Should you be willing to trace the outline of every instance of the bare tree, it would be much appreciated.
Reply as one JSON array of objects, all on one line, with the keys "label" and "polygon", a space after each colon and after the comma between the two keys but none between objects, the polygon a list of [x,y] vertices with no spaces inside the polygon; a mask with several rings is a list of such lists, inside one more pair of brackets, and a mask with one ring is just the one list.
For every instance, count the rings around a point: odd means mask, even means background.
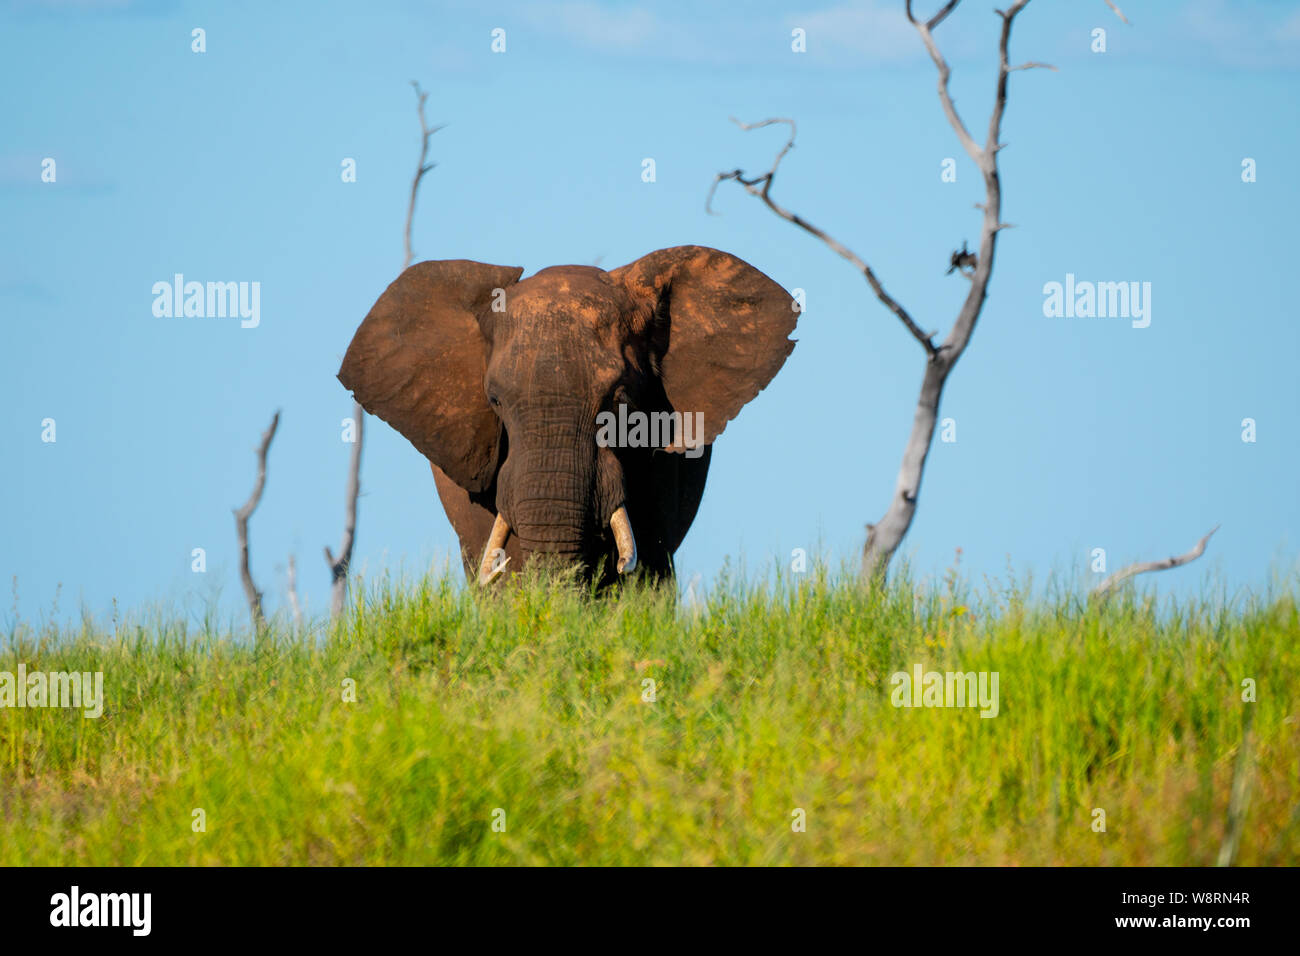
[{"label": "bare tree", "polygon": [[[346,599],[349,570],[355,538],[356,518],[360,484],[359,476],[364,434],[364,411],[360,403],[354,402],[352,419],[355,424],[355,433],[346,492],[345,526],[337,558],[327,545],[324,549],[324,554],[331,573],[331,616],[336,617],[342,612]],[[425,115],[425,106],[428,94],[422,91],[418,83],[411,81],[417,97],[417,108],[421,131],[420,157],[411,187],[404,233],[404,252],[403,271],[410,266],[413,256],[411,239],[413,218],[420,184],[424,176],[435,167],[436,163],[427,162],[429,139],[444,126],[428,127]]]},{"label": "bare tree", "polygon": [[258,451],[258,468],[254,487],[249,498],[241,508],[233,509],[240,552],[240,571],[243,588],[250,610],[250,616],[255,629],[259,634],[265,629],[265,621],[262,605],[262,594],[255,586],[250,570],[248,529],[249,519],[260,502],[266,479],[268,450],[278,427],[280,413],[277,409],[267,430],[263,433]]},{"label": "bare tree", "polygon": [[1095,599],[1104,600],[1118,584],[1135,575],[1148,572],[1170,569],[1184,565],[1200,557],[1204,552],[1209,540],[1220,526],[1216,526],[1203,536],[1194,547],[1182,555],[1174,556],[1159,560],[1134,563],[1124,567],[1105,578],[1090,594]]},{"label": "bare tree", "polygon": [[[745,131],[776,124],[788,124],[791,135],[766,173],[750,177],[739,168],[716,176],[705,208],[711,212],[711,201],[720,181],[736,181],[778,215],[816,237],[860,271],[875,295],[899,320],[925,353],[925,367],[911,431],[904,450],[893,496],[883,516],[874,524],[867,524],[867,538],[863,548],[861,574],[868,583],[883,579],[891,560],[910,527],[917,505],[926,459],[931,446],[943,390],[949,375],[966,349],[985,302],[999,234],[1011,225],[1000,220],[1002,196],[997,156],[1006,145],[999,140],[1011,72],[1039,67],[1053,69],[1047,64],[1032,62],[1011,66],[1007,53],[1014,20],[1030,0],[1015,0],[1006,11],[995,11],[1002,18],[996,90],[984,144],[979,144],[960,117],[949,92],[950,68],[934,40],[934,31],[956,8],[961,0],[949,0],[929,20],[919,20],[913,15],[912,0],[905,0],[905,15],[917,31],[938,72],[938,94],[942,110],[965,151],[979,169],[985,189],[981,230],[977,252],[954,253],[953,262],[971,285],[947,337],[937,345],[934,340],[938,332],[925,332],[904,307],[888,293],[868,263],[842,243],[774,200],[770,192],[781,162],[795,144],[795,122],[789,118],[775,118],[748,124],[736,122]],[[1117,7],[1108,0],[1108,5],[1123,18]]]}]

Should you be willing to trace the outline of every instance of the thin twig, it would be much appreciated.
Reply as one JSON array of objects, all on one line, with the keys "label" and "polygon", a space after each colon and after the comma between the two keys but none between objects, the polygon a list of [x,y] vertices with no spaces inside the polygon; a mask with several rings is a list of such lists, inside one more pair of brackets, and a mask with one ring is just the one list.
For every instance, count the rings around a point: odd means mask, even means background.
[{"label": "thin twig", "polygon": [[[957,112],[949,91],[950,68],[937,46],[932,34],[932,27],[929,22],[923,24],[912,20],[938,71],[938,92],[945,115],[956,133],[961,144],[971,158],[986,175],[991,169],[991,157],[978,147]],[[1019,0],[1008,14],[1002,14],[1005,28],[1028,0]],[[994,119],[1000,123],[1000,113],[996,113]],[[942,13],[946,16],[951,10],[946,8]]]},{"label": "thin twig", "polygon": [[422,91],[417,81],[410,81],[417,96],[418,111],[421,129],[421,146],[419,162],[412,183],[404,234],[405,250],[403,270],[409,267],[414,256],[411,243],[412,225],[419,186],[424,176],[438,164],[426,162],[429,141],[433,134],[444,128],[445,124],[431,128],[427,125],[424,109],[428,94]]},{"label": "thin twig", "polygon": [[759,177],[747,178],[742,169],[716,175],[706,199],[705,210],[712,215],[711,203],[719,183],[729,180],[738,182],[752,195],[756,196],[773,212],[819,239],[835,252],[855,266],[863,275],[879,300],[897,316],[911,334],[923,347],[932,359],[938,352],[931,338],[916,323],[904,307],[889,295],[870,266],[859,256],[843,244],[799,215],[783,207],[772,199],[770,191],[781,161],[795,145],[795,122],[788,118],[771,118],[753,123],[743,123],[733,117],[732,121],[746,131],[777,124],[789,124],[791,131],[790,137],[777,154],[771,168]]},{"label": "thin twig", "polygon": [[257,453],[258,468],[254,487],[250,496],[242,507],[233,509],[240,552],[240,571],[242,584],[250,610],[250,616],[255,630],[259,633],[266,627],[262,604],[262,593],[256,588],[250,572],[248,525],[251,516],[260,502],[266,479],[268,450],[278,427],[280,413],[277,409],[267,430],[263,433]]},{"label": "thin twig", "polygon": [[[925,25],[927,29],[932,30],[936,27],[953,11],[961,0],[950,0],[947,4],[932,17],[927,21]],[[906,13],[909,20],[914,26],[921,26],[912,14],[912,0],[907,0],[906,5]]]},{"label": "thin twig", "polygon": [[1188,563],[1198,558],[1204,553],[1207,543],[1220,526],[1217,525],[1204,535],[1192,549],[1181,555],[1173,556],[1160,560],[1134,563],[1124,567],[1104,579],[1092,592],[1092,597],[1099,599],[1106,597],[1120,582],[1138,574],[1174,568]]}]

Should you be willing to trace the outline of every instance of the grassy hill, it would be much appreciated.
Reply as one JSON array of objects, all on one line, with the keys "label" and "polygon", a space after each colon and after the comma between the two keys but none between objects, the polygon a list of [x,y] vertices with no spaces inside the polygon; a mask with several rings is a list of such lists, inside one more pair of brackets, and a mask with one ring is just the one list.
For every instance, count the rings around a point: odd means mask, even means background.
[{"label": "grassy hill", "polygon": [[[69,629],[15,625],[0,648],[0,669],[103,671],[106,709],[98,720],[67,709],[0,709],[0,864],[1214,864],[1232,819],[1241,827],[1236,863],[1293,866],[1300,858],[1300,620],[1295,588],[1221,609],[1210,602],[1160,605],[1129,590],[1099,609],[1073,593],[1033,599],[1014,587],[975,595],[954,578],[920,592],[901,575],[887,591],[870,594],[820,570],[784,585],[721,585],[698,607],[644,590],[597,602],[565,583],[535,579],[484,597],[445,577],[369,585],[341,625],[297,632],[280,622],[260,639],[166,620]],[[891,674],[923,670],[998,673],[997,717],[967,707],[895,707]],[[1255,702],[1242,701],[1246,679],[1254,681]]]}]

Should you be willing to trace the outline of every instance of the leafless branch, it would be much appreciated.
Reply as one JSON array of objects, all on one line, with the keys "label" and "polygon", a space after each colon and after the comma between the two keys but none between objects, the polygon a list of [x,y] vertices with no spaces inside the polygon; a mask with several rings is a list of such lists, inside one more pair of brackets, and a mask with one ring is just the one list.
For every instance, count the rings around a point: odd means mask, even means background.
[{"label": "leafless branch", "polygon": [[[1000,220],[1001,190],[998,168],[999,138],[1007,91],[1009,38],[1014,19],[1029,0],[1017,0],[1002,16],[997,89],[985,146],[979,148],[957,112],[949,91],[950,69],[933,36],[931,22],[914,24],[938,72],[937,90],[941,106],[960,143],[982,173],[986,194],[980,243],[966,298],[936,360],[926,366],[912,427],[900,467],[895,492],[885,515],[875,525],[869,525],[863,552],[862,575],[867,582],[882,578],[892,557],[910,527],[918,501],[920,486],[938,415],[941,396],[947,378],[967,346],[983,307],[992,270],[997,237],[1004,224]],[[941,13],[945,16],[952,11],[946,7]]]},{"label": "leafless branch", "polygon": [[259,633],[266,627],[262,604],[262,593],[258,591],[251,576],[249,556],[248,523],[251,516],[260,502],[266,479],[267,453],[278,427],[280,413],[277,409],[267,430],[263,433],[258,451],[258,469],[254,487],[249,498],[241,508],[233,509],[240,552],[240,571],[243,588],[249,605],[251,619],[255,630]]},{"label": "leafless branch", "polygon": [[766,199],[772,182],[783,158],[794,146],[796,134],[796,126],[793,120],[788,118],[770,118],[752,123],[744,123],[734,117],[730,117],[730,121],[734,123],[744,132],[777,124],[787,124],[790,128],[790,136],[776,156],[772,165],[768,172],[754,179],[747,179],[739,168],[729,173],[720,173],[716,175],[707,197],[705,206],[707,214],[716,215],[710,206],[719,183],[726,180],[734,180],[744,185],[750,193]]},{"label": "leafless branch", "polygon": [[959,116],[949,92],[950,69],[932,34],[933,27],[951,12],[952,3],[924,25],[912,20],[938,72],[937,90],[941,107],[960,143],[982,173],[985,190],[981,236],[974,269],[969,274],[970,288],[954,323],[934,359],[926,365],[910,433],[901,462],[893,498],[880,522],[869,526],[863,550],[862,575],[865,582],[881,581],[893,556],[908,531],[916,510],[926,460],[931,446],[946,379],[963,354],[981,314],[993,268],[997,238],[1009,225],[1001,221],[1001,185],[998,164],[1001,149],[1000,135],[1011,68],[1007,54],[1014,20],[1030,0],[1017,0],[1005,11],[997,11],[1002,20],[999,44],[999,65],[994,102],[984,146],[980,148]]},{"label": "leafless branch", "polygon": [[1184,554],[1154,561],[1134,563],[1115,572],[1102,581],[1091,593],[1092,598],[1103,599],[1109,595],[1118,584],[1135,575],[1148,572],[1170,569],[1184,565],[1200,557],[1204,552],[1209,540],[1220,526],[1216,526],[1203,536],[1193,548]]},{"label": "leafless branch", "polygon": [[[951,71],[935,40],[934,31],[957,7],[961,0],[947,0],[932,17],[921,21],[913,14],[913,0],[905,0],[906,19],[915,27],[937,70],[937,90],[941,108],[962,147],[980,171],[985,187],[986,200],[978,206],[984,214],[978,250],[960,271],[971,285],[946,339],[936,347],[933,340],[937,333],[924,333],[905,309],[885,291],[872,270],[861,258],[820,229],[776,203],[769,194],[781,161],[794,145],[794,121],[787,119],[770,119],[756,124],[739,124],[743,130],[779,123],[789,123],[792,134],[767,173],[748,177],[741,168],[716,175],[705,209],[711,213],[711,201],[720,181],[735,180],[778,215],[815,236],[861,271],[879,300],[894,313],[926,351],[927,359],[912,426],[899,470],[895,493],[885,514],[878,523],[870,526],[863,550],[862,577],[869,582],[881,578],[911,525],[917,504],[922,476],[936,425],[941,396],[948,376],[963,354],[982,311],[992,273],[998,235],[1012,225],[1000,220],[1001,196],[998,156],[1005,145],[1000,139],[1010,73],[1034,68],[1055,69],[1035,60],[1012,67],[1007,57],[1013,22],[1030,0],[1016,0],[1004,11],[997,11],[1001,22],[996,90],[984,145],[979,145],[959,114],[949,91]],[[1114,4],[1107,1],[1123,19]]]},{"label": "leafless branch", "polygon": [[[912,9],[912,0],[906,0],[905,11],[935,65],[938,75],[937,90],[942,110],[963,147],[982,174],[986,193],[979,249],[969,270],[961,269],[971,286],[944,343],[934,346],[934,333],[926,334],[899,303],[888,294],[866,262],[828,234],[775,202],[769,194],[781,161],[794,145],[794,122],[787,119],[772,119],[750,125],[738,124],[745,130],[782,122],[790,124],[792,134],[767,173],[750,178],[740,169],[716,175],[706,206],[708,212],[719,181],[734,180],[763,201],[772,211],[818,238],[861,271],[879,300],[891,310],[926,351],[927,360],[912,427],[899,471],[894,497],[881,521],[869,527],[863,551],[862,575],[869,582],[882,576],[909,527],[915,512],[924,468],[935,430],[942,391],[948,376],[966,348],[985,301],[999,233],[1010,226],[1000,220],[1001,192],[997,156],[1004,146],[999,140],[1011,66],[1008,60],[1008,48],[1013,21],[1030,0],[1017,0],[1005,11],[997,11],[1002,20],[996,92],[984,147],[978,144],[959,115],[948,89],[951,71],[932,33],[956,8],[961,0],[949,0],[929,20],[917,20]],[[1047,65],[1032,61],[1016,69]]]},{"label": "leafless branch", "polygon": [[[989,155],[979,148],[958,114],[949,91],[950,67],[940,52],[933,37],[931,24],[913,21],[938,72],[938,94],[946,117],[956,133],[961,144],[971,158],[981,170],[987,174],[991,167]],[[1017,0],[1009,14],[1000,13],[1004,20],[1004,36],[1010,22],[1028,0]],[[1000,113],[996,108],[991,123],[1000,123]],[[1005,70],[1005,43],[1003,49],[1003,66]],[[944,16],[951,11],[946,9]]]},{"label": "leafless branch", "polygon": [[872,269],[862,258],[840,242],[802,217],[776,203],[769,193],[781,161],[795,144],[795,122],[787,118],[771,118],[758,122],[746,124],[731,118],[741,129],[746,131],[781,123],[790,125],[790,137],[778,153],[769,171],[751,179],[740,169],[716,175],[706,200],[706,212],[712,214],[711,203],[719,183],[729,180],[738,182],[752,195],[756,196],[773,212],[819,239],[835,252],[855,266],[863,275],[879,300],[896,315],[912,335],[923,347],[931,359],[938,353],[930,334],[925,334],[900,303],[888,294]]},{"label": "leafless branch", "polygon": [[[961,0],[949,0],[949,2],[932,17],[927,21],[925,25],[927,29],[932,30],[936,27],[953,11]],[[909,20],[914,26],[921,26],[912,14],[912,0],[907,0],[906,5],[906,13]]]},{"label": "leafless branch", "polygon": [[363,445],[365,415],[359,404],[354,404],[355,439],[353,443],[348,478],[345,495],[345,525],[337,559],[327,545],[324,549],[324,555],[331,572],[331,617],[337,617],[342,611],[346,598],[348,575],[355,538],[357,503],[359,495],[359,475]]},{"label": "leafless branch", "polygon": [[411,82],[417,96],[417,106],[421,129],[421,146],[419,162],[412,182],[404,235],[405,247],[404,270],[411,264],[413,253],[411,242],[412,226],[419,186],[425,174],[434,168],[436,163],[426,163],[429,141],[433,134],[445,127],[441,125],[431,128],[427,125],[424,109],[428,94],[422,91],[416,80]]},{"label": "leafless branch", "polygon": [[[356,518],[360,484],[359,474],[363,448],[365,411],[359,403],[354,403],[352,418],[356,428],[350,463],[346,494],[345,528],[337,557],[325,546],[324,555],[331,572],[331,616],[336,618],[342,611],[346,598],[348,575],[355,539]],[[404,231],[404,252],[403,271],[410,266],[413,258],[412,237],[413,219],[420,185],[423,177],[437,165],[427,161],[429,141],[444,125],[429,127],[424,110],[428,94],[422,90],[417,82],[411,81],[417,100],[417,111],[421,132],[419,160],[413,177]]]},{"label": "leafless branch", "polygon": [[1123,23],[1128,24],[1129,21],[1117,5],[1111,0],[1105,0],[1107,5],[1117,16]]}]

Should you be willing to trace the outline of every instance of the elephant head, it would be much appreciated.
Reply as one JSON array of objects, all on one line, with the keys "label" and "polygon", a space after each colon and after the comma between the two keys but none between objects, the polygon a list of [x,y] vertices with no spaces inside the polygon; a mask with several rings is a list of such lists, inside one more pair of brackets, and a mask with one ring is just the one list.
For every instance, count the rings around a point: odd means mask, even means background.
[{"label": "elephant head", "polygon": [[377,300],[350,343],[338,377],[365,410],[389,423],[430,460],[441,500],[460,539],[466,570],[484,583],[505,568],[516,569],[533,555],[550,554],[592,570],[604,562],[604,584],[639,564],[655,575],[671,575],[672,557],[695,516],[706,478],[712,443],[734,416],[768,384],[792,350],[798,305],[777,283],[736,257],[702,246],[663,249],[612,271],[580,266],[549,267],[521,281],[522,269],[461,260],[420,262],[404,271]]}]

